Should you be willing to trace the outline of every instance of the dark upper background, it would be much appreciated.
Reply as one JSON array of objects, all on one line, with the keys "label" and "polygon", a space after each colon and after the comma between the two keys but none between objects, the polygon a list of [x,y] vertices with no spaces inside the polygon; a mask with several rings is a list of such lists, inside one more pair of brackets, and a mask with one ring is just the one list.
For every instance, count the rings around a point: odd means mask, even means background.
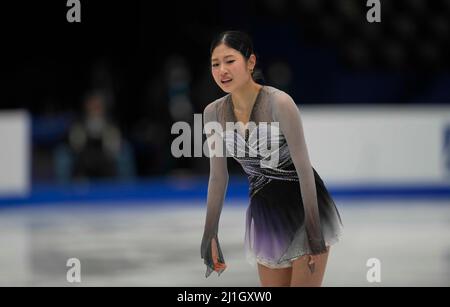
[{"label": "dark upper background", "polygon": [[[0,109],[28,109],[32,119],[32,174],[34,182],[70,180],[77,154],[70,142],[70,130],[76,122],[80,122],[87,94],[94,90],[102,92],[109,119],[121,133],[122,149],[115,157],[118,171],[114,177],[126,179],[158,175],[204,173],[208,171],[208,158],[174,159],[170,153],[170,145],[175,136],[170,135],[171,125],[177,120],[193,121],[193,113],[201,113],[208,103],[224,94],[212,81],[209,64],[209,45],[213,36],[223,30],[236,29],[247,31],[252,37],[266,83],[287,91],[298,104],[311,105],[334,104],[404,104],[450,104],[449,48],[450,26],[450,1],[402,0],[381,1],[382,22],[370,24],[366,19],[366,1],[348,0],[331,1],[319,0],[207,1],[116,1],[81,0],[81,23],[68,23],[66,19],[66,1],[25,1],[1,4],[1,58],[2,90],[0,94]],[[237,171],[236,165],[231,162],[232,171]]]}]

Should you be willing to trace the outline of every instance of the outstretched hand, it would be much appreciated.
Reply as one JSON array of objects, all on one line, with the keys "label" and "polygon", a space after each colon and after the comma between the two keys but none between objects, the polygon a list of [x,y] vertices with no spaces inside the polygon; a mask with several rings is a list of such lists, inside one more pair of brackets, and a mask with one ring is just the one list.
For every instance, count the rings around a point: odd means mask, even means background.
[{"label": "outstretched hand", "polygon": [[214,267],[214,269],[217,273],[218,272],[225,269],[228,266],[224,263],[220,263],[218,260],[218,250],[217,245],[215,239],[212,239],[212,255]]}]

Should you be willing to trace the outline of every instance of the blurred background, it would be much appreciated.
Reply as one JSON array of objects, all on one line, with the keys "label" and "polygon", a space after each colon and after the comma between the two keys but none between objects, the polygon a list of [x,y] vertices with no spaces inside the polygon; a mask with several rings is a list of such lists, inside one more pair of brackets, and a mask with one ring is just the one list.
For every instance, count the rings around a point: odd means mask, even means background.
[{"label": "blurred background", "polygon": [[[224,95],[211,77],[209,46],[213,37],[224,30],[244,30],[252,36],[257,55],[258,65],[264,76],[264,83],[288,92],[301,109],[311,160],[335,199],[344,223],[344,236],[331,252],[324,286],[450,286],[450,96],[450,1],[401,0],[381,1],[381,22],[368,23],[366,1],[291,0],[180,2],[119,1],[81,1],[81,23],[69,23],[66,18],[68,1],[29,1],[2,5],[1,30],[2,36],[0,118],[0,285],[38,285],[259,286],[256,268],[246,263],[243,246],[245,213],[248,203],[248,185],[244,172],[234,160],[227,159],[231,177],[222,214],[220,236],[229,270],[219,277],[204,278],[205,267],[199,254],[205,215],[209,162],[207,157],[174,157],[171,153],[171,142],[178,136],[170,133],[174,122],[183,121],[194,127],[194,114],[202,113],[206,105]],[[78,258],[81,264],[81,284],[69,283],[66,278],[68,258]],[[370,283],[366,277],[369,258],[378,258],[381,264],[381,283]]]}]

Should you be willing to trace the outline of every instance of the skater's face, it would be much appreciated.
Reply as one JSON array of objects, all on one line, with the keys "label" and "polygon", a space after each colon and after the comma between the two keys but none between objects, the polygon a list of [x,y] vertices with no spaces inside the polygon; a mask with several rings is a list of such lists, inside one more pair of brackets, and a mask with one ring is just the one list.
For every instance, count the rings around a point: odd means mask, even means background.
[{"label": "skater's face", "polygon": [[237,50],[229,47],[224,44],[219,44],[213,51],[211,58],[211,69],[214,80],[224,92],[230,93],[252,79],[251,71],[253,70],[256,60],[255,55],[252,54],[248,60]]}]

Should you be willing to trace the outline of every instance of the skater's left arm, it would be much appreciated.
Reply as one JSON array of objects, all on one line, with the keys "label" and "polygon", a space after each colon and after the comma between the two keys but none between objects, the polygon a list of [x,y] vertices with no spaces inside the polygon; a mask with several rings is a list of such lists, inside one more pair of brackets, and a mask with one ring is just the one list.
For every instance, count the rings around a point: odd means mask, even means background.
[{"label": "skater's left arm", "polygon": [[317,194],[313,169],[310,160],[305,139],[303,127],[299,109],[291,97],[284,92],[279,94],[274,104],[275,119],[279,122],[279,126],[286,139],[291,157],[299,178],[299,182],[305,213],[305,225],[312,256],[326,252],[326,248],[321,226],[317,198]]}]

